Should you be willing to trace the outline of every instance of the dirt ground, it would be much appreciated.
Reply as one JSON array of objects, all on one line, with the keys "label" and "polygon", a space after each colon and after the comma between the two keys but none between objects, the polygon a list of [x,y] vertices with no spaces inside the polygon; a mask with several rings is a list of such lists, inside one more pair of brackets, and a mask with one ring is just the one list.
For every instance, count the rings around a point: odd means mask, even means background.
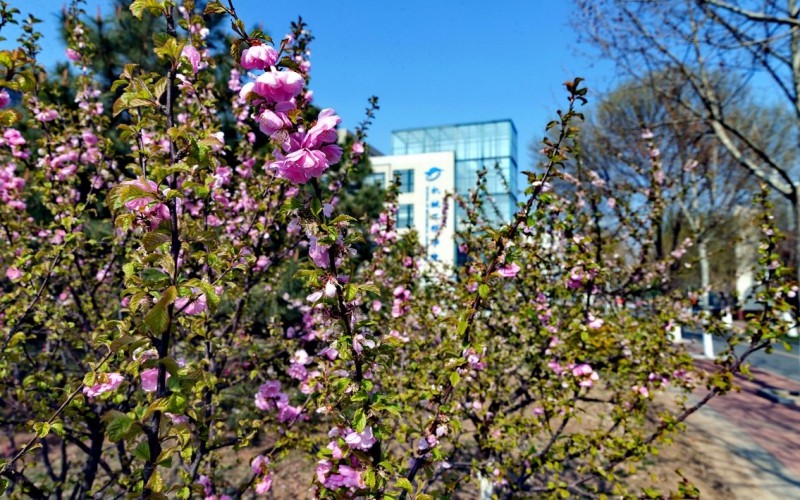
[{"label": "dirt ground", "polygon": [[[738,411],[747,411],[751,407],[743,406],[742,396],[734,394],[728,400],[722,398],[688,418],[686,431],[676,436],[672,445],[663,447],[658,455],[637,464],[626,480],[633,492],[646,487],[653,487],[665,493],[677,491],[677,486],[681,478],[676,469],[701,491],[701,498],[720,499],[755,499],[762,500],[800,498],[800,485],[795,474],[775,459],[776,452],[768,446],[761,446],[751,433],[745,432],[742,425],[730,408],[736,405]],[[266,498],[299,500],[314,497],[309,488],[315,464],[299,454],[292,453],[282,459],[274,471],[273,487]],[[235,454],[231,449],[222,462],[231,469],[224,476],[233,484],[240,484],[249,470],[248,464],[256,450],[244,450]],[[753,406],[749,413],[753,420],[761,420],[758,406],[770,404],[757,398],[747,404]],[[458,498],[476,498],[475,490],[468,485]],[[656,404],[662,407],[667,404],[669,397],[661,397]],[[786,430],[795,435],[797,430],[791,422]],[[764,423],[752,422],[753,427],[763,429]],[[5,448],[8,442],[0,442],[0,449]],[[624,465],[620,470],[627,470]]]}]

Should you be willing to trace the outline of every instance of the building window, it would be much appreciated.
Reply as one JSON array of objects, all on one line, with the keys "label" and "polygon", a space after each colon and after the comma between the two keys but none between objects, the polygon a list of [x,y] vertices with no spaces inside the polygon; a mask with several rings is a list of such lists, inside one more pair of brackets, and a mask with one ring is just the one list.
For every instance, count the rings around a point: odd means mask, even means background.
[{"label": "building window", "polygon": [[364,185],[372,185],[377,186],[381,188],[385,188],[386,180],[386,174],[382,172],[372,173],[366,176],[364,180]]},{"label": "building window", "polygon": [[399,193],[409,193],[413,192],[414,188],[414,171],[410,169],[405,169],[403,170],[396,170],[394,174],[396,179],[399,181],[400,185],[399,189]]},{"label": "building window", "polygon": [[397,228],[409,228],[413,226],[413,204],[399,204],[397,212],[397,222],[396,224]]}]

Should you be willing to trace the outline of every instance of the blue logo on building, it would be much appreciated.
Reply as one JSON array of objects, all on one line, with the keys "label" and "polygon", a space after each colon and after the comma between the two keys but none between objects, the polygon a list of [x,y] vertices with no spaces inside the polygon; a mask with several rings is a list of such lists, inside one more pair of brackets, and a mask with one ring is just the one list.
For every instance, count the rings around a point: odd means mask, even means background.
[{"label": "blue logo on building", "polygon": [[439,178],[442,172],[442,169],[438,167],[434,166],[429,169],[425,172],[426,180],[430,182],[434,181]]}]

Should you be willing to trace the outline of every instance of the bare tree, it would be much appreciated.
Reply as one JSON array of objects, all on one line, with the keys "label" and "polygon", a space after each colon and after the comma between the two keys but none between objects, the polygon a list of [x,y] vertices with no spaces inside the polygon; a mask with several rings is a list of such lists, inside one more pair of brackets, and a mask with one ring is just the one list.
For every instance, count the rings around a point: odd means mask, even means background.
[{"label": "bare tree", "polygon": [[[620,70],[641,81],[649,74],[657,71],[672,75],[663,82],[653,81],[655,91],[705,123],[728,155],[754,176],[767,184],[791,204],[794,220],[796,258],[800,256],[800,178],[796,167],[797,151],[800,141],[800,10],[795,0],[744,0],[733,3],[723,0],[575,0],[580,12],[577,19],[582,31],[604,54],[617,62]],[[751,91],[759,92],[760,102],[768,112],[761,115],[743,115],[741,102]],[[686,91],[674,92],[676,78],[685,83]],[[800,264],[796,276],[800,282]]]}]

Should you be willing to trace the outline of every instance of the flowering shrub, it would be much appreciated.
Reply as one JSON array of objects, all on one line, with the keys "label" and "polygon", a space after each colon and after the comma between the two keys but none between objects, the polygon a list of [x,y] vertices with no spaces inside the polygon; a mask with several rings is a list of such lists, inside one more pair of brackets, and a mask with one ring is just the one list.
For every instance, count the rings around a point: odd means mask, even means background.
[{"label": "flowering shrub", "polygon": [[[459,222],[458,244],[468,257],[466,265],[448,270],[427,262],[413,232],[397,231],[392,193],[377,220],[357,219],[341,210],[344,185],[364,159],[364,126],[344,149],[335,130],[341,120],[332,108],[311,112],[309,34],[302,21],[278,44],[260,32],[246,32],[232,5],[211,1],[201,14],[192,2],[134,0],[130,12],[165,18],[166,32],[153,34],[162,74],[128,64],[111,89],[118,94],[107,110],[92,70],[93,50],[76,5],[66,19],[72,35],[67,56],[77,70],[74,105],[47,96],[44,70],[36,64],[36,31],[28,30],[18,50],[0,52],[3,75],[0,199],[2,295],[0,374],[3,403],[0,420],[8,433],[6,457],[0,460],[1,486],[15,496],[111,496],[232,498],[276,489],[282,461],[289,455],[304,459],[310,495],[322,498],[427,498],[480,488],[506,495],[624,494],[626,485],[614,468],[652,453],[700,405],[685,407],[687,393],[700,382],[686,353],[669,343],[671,328],[683,320],[681,297],[669,288],[670,267],[682,257],[655,258],[651,245],[663,202],[654,188],[645,210],[631,208],[623,193],[609,193],[581,164],[575,147],[585,90],[579,80],[567,83],[568,107],[549,127],[557,136],[544,141],[545,162],[540,173],[528,173],[529,185],[515,218],[500,227],[490,224],[482,179],[470,198],[447,197],[465,206],[468,219]],[[750,329],[748,353],[769,346],[782,304],[781,269],[769,256],[776,237],[765,218],[765,281],[773,306]],[[240,65],[224,76],[228,90],[220,93],[203,23],[211,15],[229,16],[236,36],[231,56]],[[731,389],[731,376],[745,361],[730,351],[718,373],[708,375],[706,400]],[[646,418],[656,392],[677,400],[677,413],[661,412],[654,423]],[[226,134],[217,106],[227,99],[236,125]],[[272,151],[257,149],[258,132]],[[112,137],[127,145],[120,157]],[[371,100],[366,125],[377,105]],[[15,13],[3,5],[4,20]]]}]

